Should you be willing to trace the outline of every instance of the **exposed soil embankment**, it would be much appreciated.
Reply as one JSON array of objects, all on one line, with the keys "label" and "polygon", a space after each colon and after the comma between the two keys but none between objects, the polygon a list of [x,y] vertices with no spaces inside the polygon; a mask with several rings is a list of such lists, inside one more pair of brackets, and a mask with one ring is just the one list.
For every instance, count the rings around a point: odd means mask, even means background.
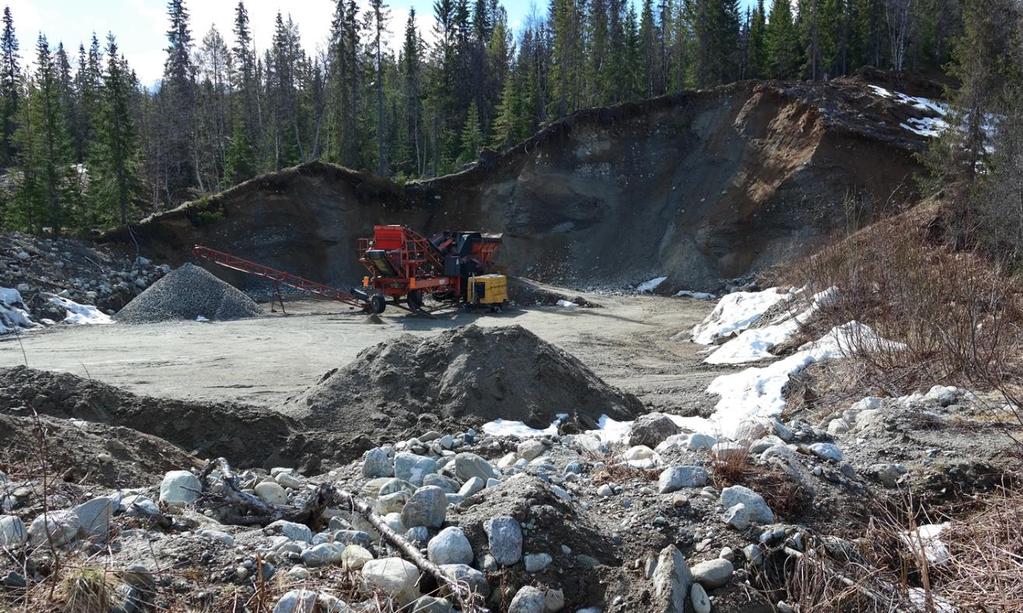
[{"label": "exposed soil embankment", "polygon": [[[658,291],[717,288],[721,279],[738,276],[812,250],[837,228],[868,219],[873,211],[913,199],[910,177],[919,168],[911,155],[925,147],[926,139],[899,126],[914,109],[877,93],[860,78],[820,83],[749,82],[576,113],[501,154],[490,154],[462,173],[405,185],[322,163],[312,163],[257,178],[222,193],[157,216],[134,228],[147,253],[180,263],[193,243],[202,243],[336,285],[354,285],[363,273],[355,258],[356,241],[378,223],[408,223],[427,232],[448,228],[475,228],[505,233],[505,246],[498,259],[513,274],[574,285],[624,286],[657,275],[669,275]],[[260,282],[225,272],[231,282],[251,288]],[[107,240],[128,240],[125,232],[112,232]]]}]

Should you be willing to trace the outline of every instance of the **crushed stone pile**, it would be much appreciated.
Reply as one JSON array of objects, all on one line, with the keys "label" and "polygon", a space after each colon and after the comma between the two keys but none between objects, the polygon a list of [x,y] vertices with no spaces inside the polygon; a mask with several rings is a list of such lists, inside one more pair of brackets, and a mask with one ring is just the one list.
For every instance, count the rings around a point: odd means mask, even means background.
[{"label": "crushed stone pile", "polygon": [[362,351],[350,365],[327,373],[315,386],[286,401],[280,410],[317,426],[343,425],[349,430],[368,432],[385,427],[404,428],[413,425],[425,414],[475,425],[498,419],[522,422],[534,428],[546,428],[564,414],[588,427],[595,427],[602,414],[617,420],[631,419],[644,410],[640,400],[605,383],[577,359],[519,326],[483,328],[471,324],[427,339],[406,334]]},{"label": "crushed stone pile", "polygon": [[130,302],[116,316],[116,320],[127,323],[147,323],[178,320],[195,320],[200,317],[210,320],[229,320],[256,316],[261,313],[260,307],[248,296],[200,267],[187,263],[164,277]]}]

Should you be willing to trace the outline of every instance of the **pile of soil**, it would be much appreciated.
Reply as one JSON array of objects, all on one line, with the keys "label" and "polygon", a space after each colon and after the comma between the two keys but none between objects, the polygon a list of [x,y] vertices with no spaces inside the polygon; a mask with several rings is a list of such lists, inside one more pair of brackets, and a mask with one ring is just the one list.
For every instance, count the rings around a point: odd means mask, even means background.
[{"label": "pile of soil", "polygon": [[116,316],[116,320],[127,323],[147,323],[177,320],[194,320],[201,317],[211,320],[230,320],[256,316],[261,313],[259,306],[245,294],[200,267],[186,263],[163,278],[127,304]]},{"label": "pile of soil", "polygon": [[[300,465],[320,457],[319,445],[295,433],[298,429],[292,420],[270,411],[229,403],[201,403],[136,395],[109,385],[70,374],[36,370],[21,366],[0,370],[0,416],[32,418],[33,413],[68,420],[72,419],[115,427],[121,431],[133,430],[161,438],[187,452],[194,452],[204,458],[223,456],[234,458],[241,467],[256,466]],[[124,445],[130,445],[131,438],[121,438]]]},{"label": "pile of soil", "polygon": [[497,419],[519,421],[536,428],[546,428],[563,413],[592,428],[603,414],[618,420],[632,419],[644,410],[640,400],[605,383],[577,359],[519,326],[483,328],[471,324],[427,339],[406,335],[382,343],[361,352],[351,364],[324,375],[320,382],[284,403],[280,410],[316,426],[337,426],[366,432],[385,427],[403,429],[413,425],[423,413],[432,413],[441,418],[475,426]]},{"label": "pile of soil", "polygon": [[0,413],[0,470],[12,478],[22,475],[27,478],[38,477],[40,462],[44,456],[52,477],[59,476],[61,480],[86,485],[96,485],[114,488],[128,488],[158,481],[166,471],[186,468],[198,462],[193,456],[160,438],[140,433],[128,428],[78,420],[74,421],[45,416],[19,417]]}]

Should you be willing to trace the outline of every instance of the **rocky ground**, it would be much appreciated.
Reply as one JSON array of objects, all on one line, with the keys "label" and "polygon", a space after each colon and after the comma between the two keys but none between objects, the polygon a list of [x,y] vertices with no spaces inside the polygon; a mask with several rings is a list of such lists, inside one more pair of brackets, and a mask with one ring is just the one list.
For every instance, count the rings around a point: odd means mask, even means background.
[{"label": "rocky ground", "polygon": [[[346,315],[321,302],[288,302],[289,315],[253,311],[242,294],[197,268],[139,274],[133,288],[150,287],[125,310],[136,325],[49,327],[0,341],[0,606],[32,611],[345,611],[515,612],[955,610],[951,594],[927,589],[933,580],[960,587],[965,579],[946,570],[974,513],[1014,480],[1020,429],[998,394],[938,386],[902,397],[875,397],[843,380],[846,360],[837,358],[814,325],[794,325],[829,298],[819,293],[806,305],[789,290],[731,294],[718,302],[617,293],[578,293],[536,283],[520,283],[519,307],[498,315],[445,311],[430,317]],[[38,279],[71,266],[51,263],[55,253],[76,253],[73,241],[29,241],[15,268]],[[254,317],[205,323],[202,311],[220,312],[226,300]],[[729,406],[730,390],[711,392],[723,379],[747,387],[745,401]],[[726,411],[748,411],[736,428],[726,428]],[[98,303],[99,293],[65,296]],[[777,384],[769,377],[799,364]],[[98,288],[97,276],[76,285]],[[101,252],[81,252],[82,263]]]},{"label": "rocky ground", "polygon": [[16,233],[3,234],[0,250],[0,288],[16,289],[21,295],[26,310],[37,323],[45,320],[60,323],[68,316],[67,310],[49,299],[55,295],[85,305],[94,305],[107,314],[112,314],[122,308],[136,296],[171,270],[169,266],[156,264],[143,257],[135,257],[123,249],[98,247],[90,241],[68,238],[49,239]]}]

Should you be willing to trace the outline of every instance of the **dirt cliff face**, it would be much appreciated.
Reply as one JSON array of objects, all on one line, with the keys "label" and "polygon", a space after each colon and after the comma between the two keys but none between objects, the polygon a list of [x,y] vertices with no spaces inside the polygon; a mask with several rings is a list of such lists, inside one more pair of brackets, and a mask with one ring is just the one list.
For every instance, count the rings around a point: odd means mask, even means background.
[{"label": "dirt cliff face", "polygon": [[[356,284],[364,273],[355,258],[356,238],[369,234],[375,223],[408,223],[427,232],[453,227],[506,233],[499,261],[509,272],[563,284],[620,286],[662,275],[670,277],[661,289],[714,289],[722,281],[807,252],[855,221],[914,198],[911,176],[920,169],[912,156],[925,147],[925,139],[899,127],[909,109],[879,95],[859,78],[822,84],[738,83],[726,87],[576,113],[501,154],[487,155],[471,168],[458,174],[403,185],[317,162],[251,180],[221,194],[155,217],[134,228],[144,252],[173,261],[187,260],[190,245],[200,243],[336,285]],[[125,231],[108,234],[108,240],[127,240]],[[230,280],[246,287],[253,282],[234,275]]]}]

